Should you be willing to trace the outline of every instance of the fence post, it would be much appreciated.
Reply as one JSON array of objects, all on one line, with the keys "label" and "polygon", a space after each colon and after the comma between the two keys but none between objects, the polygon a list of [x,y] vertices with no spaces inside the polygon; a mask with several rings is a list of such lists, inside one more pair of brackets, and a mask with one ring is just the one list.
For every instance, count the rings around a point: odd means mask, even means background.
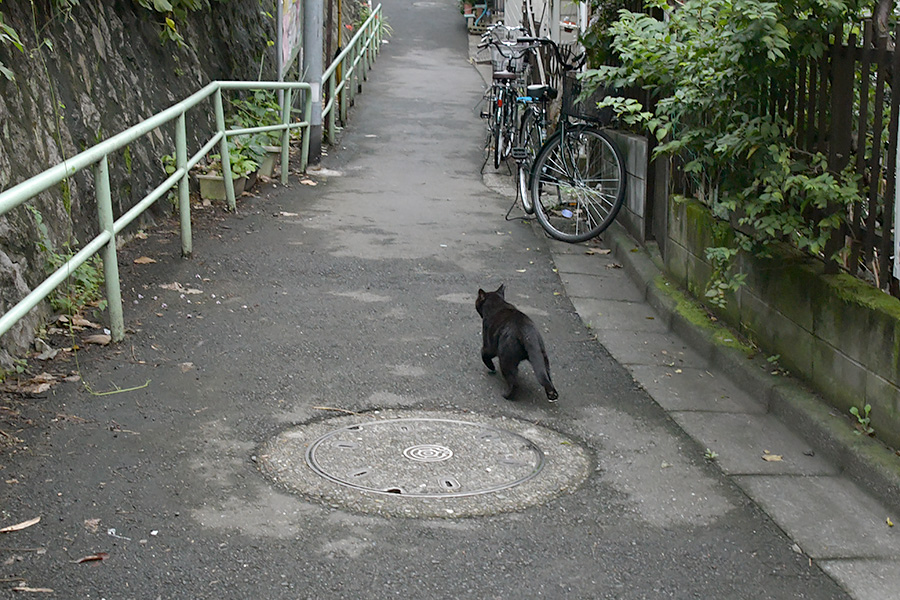
[{"label": "fence post", "polygon": [[116,242],[109,176],[108,158],[105,154],[95,169],[95,182],[99,224],[101,230],[108,231],[110,235],[110,239],[105,246],[103,256],[104,277],[106,286],[107,304],[109,311],[111,338],[114,343],[124,340],[124,321],[117,261]]},{"label": "fence post", "polygon": [[176,123],[175,147],[176,169],[185,169],[184,174],[180,180],[178,186],[180,223],[181,227],[182,257],[188,257],[192,256],[192,237],[189,192],[189,174],[186,169],[187,159],[186,126],[185,114],[183,111],[178,117]]},{"label": "fence post", "polygon": [[337,98],[335,98],[335,73],[333,70],[328,80],[328,93],[331,103],[331,109],[329,110],[328,121],[328,126],[327,137],[329,144],[333,145],[336,140],[335,128],[336,124],[336,118],[335,114],[339,107],[339,103]]},{"label": "fence post", "polygon": [[356,52],[356,47],[351,45],[352,51],[348,55],[347,59],[349,64],[347,86],[349,87],[348,94],[348,109],[354,104],[356,92],[355,80],[357,75],[355,58]]},{"label": "fence post", "polygon": [[218,132],[222,134],[222,138],[220,144],[220,151],[222,172],[229,209],[235,212],[236,208],[236,203],[233,180],[233,175],[231,170],[227,136],[225,126],[223,105],[221,88],[220,87],[215,90],[214,101],[216,125]]},{"label": "fence post", "polygon": [[345,68],[350,54],[349,52],[346,57],[342,61],[342,66],[343,87],[340,96],[341,100],[340,105],[341,114],[340,116],[342,124],[346,127],[349,101],[351,73]]},{"label": "fence post", "polygon": [[363,68],[362,75],[362,79],[366,81],[368,80],[368,73],[370,66],[370,58],[369,29],[368,27],[364,34],[360,37],[361,53]]},{"label": "fence post", "polygon": [[377,10],[378,14],[377,21],[377,36],[376,53],[380,53],[383,37],[383,16],[382,11],[380,3]]},{"label": "fence post", "polygon": [[[308,165],[309,151],[309,138],[308,131],[310,127],[310,123],[312,112],[312,100],[309,94],[306,94],[304,105],[303,121],[307,123],[307,133],[304,133],[302,138],[301,153],[301,170],[305,173]],[[332,105],[332,113],[333,115],[334,105]]]},{"label": "fence post", "polygon": [[[281,181],[282,185],[287,185],[288,181],[289,167],[289,158],[290,130],[288,127],[290,120],[292,101],[292,90],[288,87],[283,95],[284,99],[284,103],[282,107],[282,123],[286,126],[282,135],[281,160]],[[304,146],[308,146],[309,142],[309,127],[303,136],[303,142]]]}]

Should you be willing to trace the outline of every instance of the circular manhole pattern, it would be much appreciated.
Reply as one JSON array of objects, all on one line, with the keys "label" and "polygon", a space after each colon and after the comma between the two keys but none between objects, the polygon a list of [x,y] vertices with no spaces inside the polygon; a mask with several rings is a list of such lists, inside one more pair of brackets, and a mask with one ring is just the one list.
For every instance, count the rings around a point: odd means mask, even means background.
[{"label": "circular manhole pattern", "polygon": [[442,412],[393,410],[333,418],[289,429],[271,440],[261,452],[262,469],[279,484],[333,506],[395,516],[426,517],[475,516],[522,509],[545,501],[580,484],[591,470],[587,452],[577,443],[552,430],[519,420]]}]

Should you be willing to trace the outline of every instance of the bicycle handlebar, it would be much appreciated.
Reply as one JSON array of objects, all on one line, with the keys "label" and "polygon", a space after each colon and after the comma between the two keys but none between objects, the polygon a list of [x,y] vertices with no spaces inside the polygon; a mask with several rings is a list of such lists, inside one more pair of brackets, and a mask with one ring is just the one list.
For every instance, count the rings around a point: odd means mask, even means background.
[{"label": "bicycle handlebar", "polygon": [[562,67],[567,71],[578,69],[583,65],[586,59],[586,52],[581,52],[577,54],[573,52],[568,52],[564,55],[563,51],[558,43],[551,39],[546,37],[520,37],[515,40],[519,43],[548,45],[553,48],[555,56]]}]

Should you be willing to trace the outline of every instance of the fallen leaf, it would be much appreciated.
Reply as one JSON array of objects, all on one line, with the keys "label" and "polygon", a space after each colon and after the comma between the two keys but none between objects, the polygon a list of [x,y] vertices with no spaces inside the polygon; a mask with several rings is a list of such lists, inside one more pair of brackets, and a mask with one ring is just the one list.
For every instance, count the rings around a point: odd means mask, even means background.
[{"label": "fallen leaf", "polygon": [[73,325],[81,327],[85,327],[97,329],[101,329],[103,326],[90,321],[79,315],[75,315],[72,319]]},{"label": "fallen leaf", "polygon": [[316,186],[317,184],[318,183],[310,179],[304,179],[300,181],[301,184],[309,186]]},{"label": "fallen leaf", "polygon": [[59,353],[59,349],[48,349],[35,356],[35,359],[45,361],[53,359]]},{"label": "fallen leaf", "polygon": [[49,383],[40,383],[33,385],[25,385],[21,386],[20,390],[25,393],[32,394],[40,394],[45,392],[52,388],[52,385]]},{"label": "fallen leaf", "polygon": [[0,529],[0,533],[5,533],[19,531],[25,529],[34,525],[41,521],[41,517],[35,517],[35,518],[22,522],[18,524],[5,527]]},{"label": "fallen leaf", "polygon": [[135,238],[143,240],[148,239],[149,235],[142,231],[140,231],[135,234]]},{"label": "fallen leaf", "polygon": [[889,516],[886,520],[886,523],[888,527],[892,527],[895,525]]},{"label": "fallen leaf", "polygon": [[194,364],[191,362],[180,363],[181,370],[183,373],[191,370],[194,369]]},{"label": "fallen leaf", "polygon": [[765,450],[762,459],[768,462],[779,462],[783,460],[782,455],[772,454],[767,450]]},{"label": "fallen leaf", "polygon": [[157,262],[156,260],[146,256],[142,256],[137,258],[132,261],[136,264],[152,264]]},{"label": "fallen leaf", "polygon": [[160,284],[160,288],[171,291],[174,291],[185,294],[201,294],[203,293],[200,289],[188,288],[183,287],[179,282],[175,282],[170,284]]},{"label": "fallen leaf", "polygon": [[86,337],[82,340],[86,343],[96,344],[104,346],[109,344],[111,341],[111,336],[106,334],[95,334]]},{"label": "fallen leaf", "polygon": [[91,533],[98,533],[99,529],[100,521],[102,521],[98,518],[94,518],[92,519],[86,519],[84,522],[84,526],[87,531]]},{"label": "fallen leaf", "polygon": [[109,554],[105,552],[99,552],[92,555],[85,556],[74,561],[73,562],[77,564],[88,562],[101,561],[109,558]]},{"label": "fallen leaf", "polygon": [[28,586],[21,585],[11,588],[13,591],[20,592],[45,593],[54,593],[54,590],[49,588],[33,588]]},{"label": "fallen leaf", "polygon": [[591,255],[606,255],[611,253],[611,249],[595,249],[591,248],[586,250],[584,254]]},{"label": "fallen leaf", "polygon": [[621,269],[622,267],[622,265],[617,263],[611,263],[607,265],[606,264],[606,268],[611,269]]}]

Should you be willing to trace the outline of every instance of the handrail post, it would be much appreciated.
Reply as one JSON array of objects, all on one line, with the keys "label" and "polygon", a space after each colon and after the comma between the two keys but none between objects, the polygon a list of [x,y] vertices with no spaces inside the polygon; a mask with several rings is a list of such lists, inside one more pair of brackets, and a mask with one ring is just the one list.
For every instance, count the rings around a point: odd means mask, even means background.
[{"label": "handrail post", "polygon": [[[284,103],[282,107],[282,123],[286,126],[282,136],[281,159],[281,181],[282,185],[287,185],[288,181],[289,167],[289,155],[290,133],[288,126],[289,123],[292,103],[292,90],[288,87],[283,95]],[[308,146],[309,140],[308,133],[303,136],[303,143]]]},{"label": "handrail post", "polygon": [[331,108],[328,115],[327,132],[327,137],[329,144],[333,145],[336,140],[336,135],[335,131],[336,123],[336,110],[339,106],[338,100],[335,96],[335,91],[336,87],[335,82],[335,73],[333,70],[328,79],[328,92],[331,103]]},{"label": "handrail post", "polygon": [[183,177],[179,180],[178,189],[179,212],[181,228],[182,256],[186,258],[192,256],[192,237],[189,192],[189,174],[186,169],[187,161],[186,124],[185,114],[183,111],[178,117],[176,122],[175,147],[176,169],[185,169]]},{"label": "handrail post", "polygon": [[356,79],[358,75],[356,59],[358,52],[357,44],[352,45],[352,51],[348,56],[350,64],[349,75],[349,105],[352,106],[355,101],[356,91],[357,87],[356,83]]},{"label": "handrail post", "polygon": [[218,132],[223,133],[220,145],[220,152],[222,171],[228,205],[230,210],[236,211],[236,203],[233,180],[233,175],[231,170],[227,136],[225,126],[224,113],[221,88],[217,88],[214,97],[214,101],[216,125]]},{"label": "handrail post", "polygon": [[110,233],[110,240],[105,244],[103,259],[104,274],[110,322],[111,340],[118,343],[124,339],[124,320],[117,261],[116,242],[109,175],[108,157],[104,155],[95,169],[96,196],[98,208],[98,217],[100,229]]},{"label": "handrail post", "polygon": [[369,62],[369,53],[368,26],[363,36],[360,37],[360,50],[362,69],[361,78],[366,81],[368,80]]},{"label": "handrail post", "polygon": [[[307,124],[302,138],[301,153],[301,169],[305,174],[308,164],[310,135],[312,110],[312,98],[311,93],[305,94],[304,111],[303,121]],[[332,110],[330,114],[333,115],[334,105],[332,105]]]},{"label": "handrail post", "polygon": [[[341,69],[343,82],[343,86],[340,95],[340,117],[342,125],[346,126],[348,113],[349,102],[348,97],[350,93],[350,81],[351,73],[346,68],[347,58],[345,57],[342,61]],[[349,53],[347,55],[349,58]]]},{"label": "handrail post", "polygon": [[377,41],[376,52],[380,53],[382,46],[384,32],[383,23],[383,13],[381,5],[379,3],[378,9],[377,36]]}]

